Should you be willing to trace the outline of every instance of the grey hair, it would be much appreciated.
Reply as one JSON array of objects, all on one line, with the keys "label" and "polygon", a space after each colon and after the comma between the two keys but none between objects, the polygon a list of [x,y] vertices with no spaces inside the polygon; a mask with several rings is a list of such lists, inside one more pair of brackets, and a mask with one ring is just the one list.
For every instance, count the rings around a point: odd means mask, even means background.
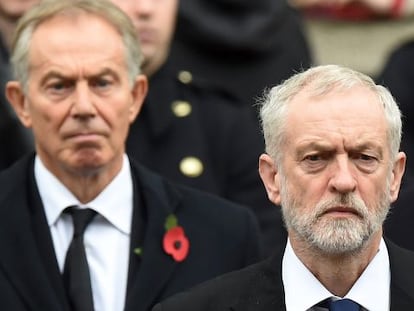
[{"label": "grey hair", "polygon": [[135,28],[129,18],[124,12],[111,2],[106,0],[44,0],[24,14],[20,20],[15,31],[11,55],[11,61],[13,68],[14,78],[21,83],[25,92],[27,91],[30,67],[29,64],[29,51],[32,37],[35,30],[42,23],[59,15],[68,15],[73,14],[77,15],[84,14],[91,14],[102,18],[115,28],[122,38],[124,44],[126,65],[128,70],[129,79],[131,86],[134,84],[135,79],[141,72],[142,55]]},{"label": "grey hair", "polygon": [[366,75],[348,68],[336,65],[324,65],[314,67],[294,75],[279,85],[272,88],[265,92],[264,96],[259,100],[258,104],[260,108],[260,120],[263,134],[265,139],[266,151],[277,163],[281,163],[283,152],[282,146],[285,142],[285,130],[289,104],[292,99],[305,88],[315,96],[326,94],[333,90],[347,90],[355,86],[364,86],[378,96],[379,102],[383,107],[388,126],[388,135],[389,149],[393,160],[398,152],[400,147],[402,127],[401,113],[396,102],[390,92],[384,87],[376,84],[370,77]]}]

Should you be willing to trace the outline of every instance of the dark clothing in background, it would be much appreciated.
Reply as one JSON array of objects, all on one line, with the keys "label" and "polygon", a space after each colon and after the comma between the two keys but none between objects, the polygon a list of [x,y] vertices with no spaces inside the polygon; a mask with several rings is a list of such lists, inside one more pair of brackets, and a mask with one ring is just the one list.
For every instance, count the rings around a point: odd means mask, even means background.
[{"label": "dark clothing in background", "polygon": [[388,217],[384,225],[384,234],[400,246],[410,249],[414,251],[414,210],[413,206],[414,198],[414,108],[414,41],[409,41],[394,50],[385,64],[383,71],[377,81],[387,87],[396,100],[403,115],[403,132],[401,146],[401,150],[407,154],[406,168],[399,196],[396,202],[393,203]]},{"label": "dark clothing in background", "polygon": [[414,183],[409,185],[407,185],[401,189],[397,201],[393,203],[389,214],[384,224],[384,234],[393,241],[400,246],[414,251],[414,208],[413,204],[414,200]]},{"label": "dark clothing in background", "polygon": [[304,34],[301,18],[298,12],[289,7],[285,0],[181,0],[179,9],[176,32],[171,51],[171,58],[174,68],[178,70],[188,70],[197,75],[201,75],[214,82],[239,97],[241,101],[251,107],[255,102],[255,98],[262,95],[264,89],[275,85],[290,77],[293,73],[309,67],[311,63],[311,57],[309,47]]},{"label": "dark clothing in background", "polygon": [[5,96],[5,88],[6,84],[11,78],[11,70],[9,62],[9,54],[2,41],[0,36],[0,170],[5,169],[13,163],[23,155],[33,150],[33,138],[31,132],[22,125],[15,114],[11,106],[8,102]]},{"label": "dark clothing in background", "polygon": [[[134,204],[132,220],[128,283],[125,311],[147,311],[158,301],[203,281],[227,272],[239,269],[258,260],[259,250],[257,221],[249,210],[208,194],[173,184],[137,164],[131,163],[134,188]],[[69,311],[62,279],[54,251],[52,238],[34,177],[33,156],[28,156],[0,174],[0,243],[0,310],[27,311],[31,310],[54,311]],[[188,256],[181,262],[177,262],[163,251],[162,241],[165,233],[165,221],[171,214],[175,215],[179,223],[183,227],[190,244]],[[136,247],[143,249],[141,257],[133,252]]]},{"label": "dark clothing in background", "polygon": [[[258,172],[258,157],[264,150],[264,143],[258,124],[248,107],[238,104],[225,92],[219,92],[205,80],[193,76],[192,82],[182,83],[175,72],[164,66],[149,80],[149,92],[137,120],[132,124],[127,141],[127,150],[129,155],[151,169],[170,179],[220,196],[251,208],[257,215],[261,229],[265,256],[277,245],[286,243],[286,234],[282,222],[280,209],[270,203]],[[181,165],[190,157],[203,167],[201,171],[188,171]],[[177,102],[187,107],[188,114],[182,115],[174,109]]]},{"label": "dark clothing in background", "polygon": [[413,85],[414,81],[414,41],[408,42],[397,48],[390,56],[386,62],[383,71],[377,79],[377,82],[388,88],[396,100],[403,115],[403,132],[401,146],[401,150],[407,154],[406,170],[403,179],[402,187],[408,186],[414,182],[414,89]]}]

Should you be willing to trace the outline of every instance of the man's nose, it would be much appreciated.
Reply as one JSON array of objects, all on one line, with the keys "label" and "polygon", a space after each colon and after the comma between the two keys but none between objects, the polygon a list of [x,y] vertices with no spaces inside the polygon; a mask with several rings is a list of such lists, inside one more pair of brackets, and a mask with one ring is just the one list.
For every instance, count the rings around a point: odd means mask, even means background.
[{"label": "man's nose", "polygon": [[93,117],[96,113],[96,111],[93,100],[93,95],[90,89],[88,84],[85,82],[81,82],[76,85],[74,94],[73,99],[72,108],[71,112],[74,117],[81,118]]},{"label": "man's nose", "polygon": [[152,11],[154,6],[154,0],[135,0],[134,3],[134,12],[139,16],[145,16],[149,15]]},{"label": "man's nose", "polygon": [[335,165],[333,166],[333,170],[331,178],[329,182],[329,186],[331,190],[340,193],[348,193],[352,192],[356,190],[357,183],[356,179],[355,172],[350,161],[346,156],[335,161]]}]

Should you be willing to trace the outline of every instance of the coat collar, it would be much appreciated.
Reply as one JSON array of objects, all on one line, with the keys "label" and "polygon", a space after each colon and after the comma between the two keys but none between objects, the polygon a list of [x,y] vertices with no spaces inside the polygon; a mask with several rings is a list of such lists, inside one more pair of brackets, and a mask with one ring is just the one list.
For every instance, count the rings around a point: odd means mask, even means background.
[{"label": "coat collar", "polygon": [[280,245],[271,256],[267,259],[252,266],[246,268],[245,271],[250,271],[246,274],[252,276],[241,286],[245,286],[248,284],[240,298],[230,305],[229,310],[236,311],[266,311],[270,310],[275,311],[285,311],[284,292],[281,273],[282,265],[282,261],[284,249],[284,245]]},{"label": "coat collar", "polygon": [[165,231],[164,226],[168,215],[174,213],[181,198],[180,194],[166,185],[164,180],[140,166],[135,164],[132,168],[135,183],[140,190],[141,198],[146,211],[144,214],[146,226],[142,249],[143,253],[138,271],[128,290],[126,306],[125,310],[148,310],[156,301],[161,294],[163,289],[171,277],[174,271],[179,264],[163,251],[162,242]]},{"label": "coat collar", "polygon": [[408,250],[399,247],[389,240],[385,239],[390,259],[391,279],[391,305],[390,310],[394,311],[409,311],[414,309],[414,253]]},{"label": "coat collar", "polygon": [[65,310],[66,304],[59,287],[55,288],[56,283],[51,282],[50,275],[45,264],[45,258],[40,254],[35,237],[35,232],[34,223],[31,217],[36,217],[36,213],[33,207],[34,203],[29,203],[28,198],[33,196],[30,192],[30,183],[31,181],[30,168],[33,164],[33,155],[25,159],[21,165],[14,166],[0,177],[0,183],[2,186],[2,194],[0,197],[0,235],[7,238],[0,239],[0,248],[1,252],[0,261],[0,267],[18,292],[28,309],[36,309],[40,307],[44,310]]}]

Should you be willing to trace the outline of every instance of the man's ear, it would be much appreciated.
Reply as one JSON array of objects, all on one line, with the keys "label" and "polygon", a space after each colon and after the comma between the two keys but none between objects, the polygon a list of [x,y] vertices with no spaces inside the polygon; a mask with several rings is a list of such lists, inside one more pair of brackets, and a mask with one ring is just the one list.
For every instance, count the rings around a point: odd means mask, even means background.
[{"label": "man's ear", "polygon": [[276,164],[271,157],[267,154],[262,154],[259,158],[259,173],[263,183],[267,192],[268,197],[270,201],[279,206],[281,202],[280,195],[280,183],[279,176]]},{"label": "man's ear", "polygon": [[393,169],[391,174],[392,174],[390,182],[390,196],[391,202],[393,202],[398,198],[398,194],[400,189],[401,183],[402,178],[405,170],[406,156],[404,152],[399,152],[394,163]]},{"label": "man's ear", "polygon": [[32,122],[28,105],[21,83],[17,81],[9,81],[6,85],[6,96],[7,98],[21,122],[25,127],[30,128],[32,124]]},{"label": "man's ear", "polygon": [[148,90],[148,81],[146,76],[144,75],[138,75],[135,81],[135,83],[132,89],[132,103],[130,107],[130,123],[131,123],[135,120],[141,109]]}]

